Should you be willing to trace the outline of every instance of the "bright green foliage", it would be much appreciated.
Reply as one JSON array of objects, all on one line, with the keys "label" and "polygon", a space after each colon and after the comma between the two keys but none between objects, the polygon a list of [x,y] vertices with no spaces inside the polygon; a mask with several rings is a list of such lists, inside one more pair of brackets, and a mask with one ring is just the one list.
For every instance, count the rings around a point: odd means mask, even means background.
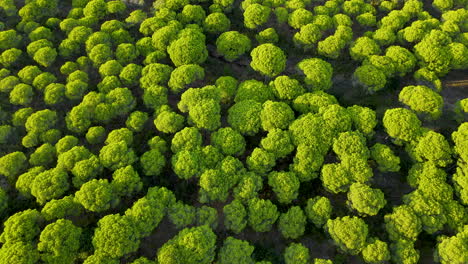
[{"label": "bright green foliage", "polygon": [[29,65],[30,66],[26,66],[20,70],[17,74],[21,81],[27,84],[32,84],[33,80],[40,74],[43,72],[37,66]]},{"label": "bright green foliage", "polygon": [[201,25],[204,20],[205,20],[206,14],[204,10],[201,6],[197,5],[192,5],[188,4],[183,7],[183,9],[179,15],[179,19],[181,23],[187,24],[192,23]]},{"label": "bright green foliage", "polygon": [[380,52],[380,48],[378,44],[372,39],[367,37],[360,37],[351,45],[350,50],[350,54],[353,59],[354,60],[358,61],[362,61],[368,57],[372,55],[378,55]]},{"label": "bright green foliage", "polygon": [[336,163],[326,164],[322,167],[321,174],[321,178],[323,185],[327,191],[333,193],[346,192],[348,189],[350,184],[354,182],[366,183],[372,176],[372,170],[366,160],[350,156],[346,156],[341,163]]},{"label": "bright green foliage", "polygon": [[269,83],[270,87],[271,86],[276,97],[281,100],[293,100],[304,93],[304,89],[299,82],[299,81],[288,76],[283,75],[275,78],[275,80]]},{"label": "bright green foliage", "polygon": [[167,94],[167,88],[163,86],[159,85],[154,85],[144,89],[143,96],[143,102],[146,107],[152,109],[156,109],[168,103]]},{"label": "bright green foliage", "polygon": [[190,64],[200,64],[204,62],[207,58],[208,54],[205,43],[204,39],[198,36],[192,35],[187,35],[183,37],[176,40],[169,45],[167,49],[170,58],[176,67],[183,65]]},{"label": "bright green foliage", "polygon": [[365,246],[368,233],[368,229],[367,225],[361,218],[357,217],[352,217],[346,216],[331,220],[327,220],[326,229],[336,244],[341,250],[346,252],[352,255],[357,255],[363,250]]},{"label": "bright green foliage", "polygon": [[122,128],[118,129],[115,129],[110,132],[109,133],[105,141],[105,144],[109,144],[116,143],[122,141],[126,144],[130,146],[132,144],[133,140],[133,132],[130,130],[126,128]]},{"label": "bright green foliage", "polygon": [[96,126],[94,127],[90,127],[88,130],[88,131],[85,136],[87,141],[91,144],[97,144],[101,143],[105,140],[106,136],[106,131],[104,127],[100,126]]},{"label": "bright green foliage", "polygon": [[255,37],[257,41],[261,44],[270,43],[277,43],[279,39],[279,37],[275,29],[273,28],[268,28],[258,33]]},{"label": "bright green foliage", "polygon": [[360,25],[365,26],[375,26],[376,24],[376,19],[375,15],[369,12],[368,13],[364,13],[356,17],[357,20]]},{"label": "bright green foliage", "polygon": [[42,172],[35,177],[31,185],[31,193],[36,199],[39,204],[44,204],[48,201],[52,199],[60,198],[69,188],[68,178],[68,174],[63,170],[59,168],[56,168]]},{"label": "bright green foliage", "polygon": [[303,235],[305,230],[305,226],[307,221],[305,214],[299,206],[290,207],[288,211],[280,216],[279,221],[279,229],[284,237],[287,238],[296,239]]},{"label": "bright green foliage", "polygon": [[84,264],[118,264],[120,260],[116,259],[107,257],[100,255],[93,254],[95,255],[91,255],[88,257],[86,259],[83,263]]},{"label": "bright green foliage", "polygon": [[305,76],[304,81],[307,86],[313,91],[322,90],[326,90],[330,88],[332,84],[332,80],[333,70],[332,66],[327,62],[323,60],[316,58],[312,58],[310,59],[305,59],[299,62],[297,66],[300,70]]},{"label": "bright green foliage", "polygon": [[442,236],[437,246],[437,250],[435,256],[436,261],[444,264],[453,263],[462,263],[468,261],[468,228],[466,225],[462,231],[455,235],[456,236],[448,237]]},{"label": "bright green foliage", "polygon": [[123,84],[128,85],[135,85],[138,83],[143,67],[139,65],[131,63],[122,68],[120,72],[119,77]]},{"label": "bright green foliage", "polygon": [[295,29],[299,29],[304,26],[312,22],[313,20],[313,15],[310,11],[303,8],[298,8],[291,13],[288,18],[288,24]]},{"label": "bright green foliage", "polygon": [[199,184],[201,188],[200,191],[200,201],[203,202],[214,201],[218,200],[223,202],[227,199],[229,188],[229,182],[224,179],[223,171],[219,170],[208,169],[201,174]]},{"label": "bright green foliage", "polygon": [[370,155],[369,150],[366,145],[366,140],[364,136],[359,132],[350,131],[348,132],[339,133],[338,137],[333,140],[333,150],[341,160],[346,156],[353,156],[357,158],[364,159],[368,159]]},{"label": "bright green foliage", "polygon": [[111,183],[116,193],[120,196],[130,196],[134,193],[138,192],[142,189],[143,185],[139,176],[132,166],[128,166],[119,169],[114,172],[112,176],[113,179]]},{"label": "bright green foliage", "polygon": [[93,179],[83,184],[80,189],[76,192],[75,197],[77,202],[78,202],[86,209],[93,212],[101,212],[105,211],[109,209],[118,202],[118,199],[112,185],[108,181],[107,179]]},{"label": "bright green foliage", "polygon": [[197,81],[203,80],[205,75],[204,69],[200,66],[195,64],[190,64],[188,65],[183,65],[177,68],[172,72],[169,80],[168,85],[174,93],[178,93],[182,91],[188,87],[188,86]]},{"label": "bright green foliage", "polygon": [[232,101],[236,93],[238,86],[238,82],[234,77],[228,76],[222,76],[217,79],[215,83],[217,88],[220,92],[221,102],[224,103],[228,103]]},{"label": "bright green foliage", "polygon": [[172,204],[170,208],[168,208],[168,212],[169,220],[174,224],[177,229],[180,229],[188,226],[194,223],[196,219],[196,208],[190,205],[184,203],[180,201],[177,202],[173,204]]},{"label": "bright green foliage", "polygon": [[244,16],[244,26],[250,29],[254,29],[264,24],[268,21],[271,11],[271,9],[265,6],[255,3],[250,5],[245,9],[245,10],[243,14]]},{"label": "bright green foliage", "polygon": [[316,196],[316,197],[308,199],[306,207],[304,209],[306,215],[309,221],[313,223],[317,228],[321,227],[330,219],[332,211],[332,206],[329,199],[325,197],[321,196]]},{"label": "bright green foliage", "polygon": [[387,81],[386,79],[385,72],[372,65],[364,65],[357,68],[356,69],[353,75],[354,79],[356,80],[358,84],[366,88],[369,93],[373,93],[382,89],[385,87]]},{"label": "bright green foliage", "polygon": [[451,63],[450,65],[452,69],[467,69],[468,67],[468,61],[467,57],[468,53],[468,47],[464,44],[456,42],[449,43],[450,53],[452,57]]},{"label": "bright green foliage", "polygon": [[58,55],[56,50],[52,48],[48,47],[44,47],[35,52],[33,59],[39,64],[42,66],[47,67],[51,66],[52,64],[55,60],[57,56]]},{"label": "bright green foliage", "polygon": [[219,251],[218,255],[218,259],[217,263],[222,264],[248,264],[253,263],[252,254],[254,250],[254,246],[250,245],[249,242],[237,239],[230,236],[226,238],[222,246]]},{"label": "bright green foliage", "polygon": [[38,263],[39,259],[39,253],[35,247],[31,243],[27,242],[21,242],[13,242],[5,243],[0,250],[0,259],[6,263],[16,263],[33,264]]},{"label": "bright green foliage", "polygon": [[333,264],[332,260],[327,259],[323,259],[315,258],[313,264]]},{"label": "bright green foliage", "polygon": [[20,83],[20,81],[18,77],[14,76],[9,76],[2,78],[0,81],[0,92],[6,92],[4,93],[10,92],[13,90],[16,85]]},{"label": "bright green foliage", "polygon": [[262,82],[255,80],[247,80],[239,84],[236,95],[234,99],[235,103],[245,100],[254,100],[263,104],[265,101],[273,99],[274,96],[271,87],[267,86]]},{"label": "bright green foliage", "polygon": [[272,44],[268,43],[266,44],[262,44],[253,49],[251,53],[252,60],[250,66],[256,71],[264,75],[269,77],[273,77],[281,73],[285,69],[286,65],[286,56],[284,52],[278,47]]},{"label": "bright green foliage", "polygon": [[378,143],[377,143],[370,149],[371,157],[372,159],[377,162],[378,166],[378,169],[383,172],[398,172],[400,169],[400,157],[396,156],[390,147],[386,145]]},{"label": "bright green foliage", "polygon": [[159,150],[153,149],[142,154],[140,158],[140,162],[141,166],[143,169],[144,174],[148,176],[156,176],[160,174],[165,165],[165,160],[164,156]]},{"label": "bright green foliage", "polygon": [[309,112],[318,113],[321,107],[325,107],[329,105],[337,104],[338,102],[335,97],[322,91],[317,91],[310,93],[305,93],[297,97],[293,102],[293,108],[297,111],[304,114]]},{"label": "bright green foliage", "polygon": [[277,129],[286,129],[289,125],[294,119],[294,114],[293,110],[289,106],[289,105],[283,102],[266,101],[263,105],[263,108],[260,114],[261,123],[263,129],[267,131],[271,131]]},{"label": "bright green foliage", "polygon": [[114,60],[110,60],[104,63],[105,64],[100,65],[99,70],[100,75],[104,77],[105,76],[118,76],[120,73],[123,67],[122,66],[118,61]]},{"label": "bright green foliage", "polygon": [[185,264],[207,264],[212,263],[215,257],[215,250],[216,236],[210,228],[206,225],[203,226],[183,229],[177,235],[162,246],[158,251],[157,258],[158,263],[163,264],[177,263],[178,259],[183,259]]},{"label": "bright green foliage", "polygon": [[26,172],[20,175],[19,176],[17,180],[15,185],[16,189],[20,192],[20,194],[26,197],[31,197],[31,185],[34,179],[37,175],[45,170],[45,168],[43,167],[32,167]]},{"label": "bright green foliage", "polygon": [[206,31],[213,34],[220,33],[228,31],[231,25],[231,22],[227,16],[223,13],[216,12],[208,15],[205,19],[203,23],[203,26]]},{"label": "bright green foliage", "polygon": [[247,157],[246,162],[247,165],[250,170],[261,175],[264,175],[271,171],[273,167],[274,167],[276,163],[275,160],[275,155],[261,148],[255,148],[252,152],[250,156]]},{"label": "bright green foliage", "polygon": [[202,137],[198,129],[193,127],[185,127],[185,128],[175,134],[172,140],[171,145],[171,149],[173,153],[176,153],[182,150],[192,150],[202,146]]},{"label": "bright green foliage", "polygon": [[411,111],[407,109],[401,108],[394,108],[386,110],[383,119],[383,124],[389,136],[395,139],[400,141],[409,142],[414,140],[420,135],[421,131],[421,122],[415,114]]},{"label": "bright green foliage", "polygon": [[417,161],[422,162],[427,161],[434,162],[436,165],[444,167],[450,164],[452,161],[451,154],[452,156],[452,150],[448,142],[443,135],[433,131],[429,131],[419,138],[414,150]]},{"label": "bright green foliage", "polygon": [[140,242],[137,234],[135,225],[133,223],[132,219],[126,216],[121,216],[117,214],[110,214],[112,215],[107,215],[100,219],[97,224],[92,241],[94,247],[97,254],[112,258],[118,258],[123,256],[126,254],[134,252],[138,249]]},{"label": "bright green foliage", "polygon": [[232,128],[238,131],[244,135],[254,135],[260,130],[261,124],[260,114],[262,110],[262,104],[258,102],[251,100],[244,100],[233,105],[228,111],[228,122]]},{"label": "bright green foliage", "polygon": [[366,263],[383,263],[390,260],[390,252],[387,243],[382,241],[378,239],[372,239],[372,243],[368,243],[366,247],[362,250],[362,254],[363,258]]},{"label": "bright green foliage", "polygon": [[42,252],[41,257],[46,263],[73,263],[80,245],[81,228],[77,227],[69,220],[61,219],[46,226],[41,233],[38,245],[38,250]]},{"label": "bright green foliage", "polygon": [[408,50],[400,46],[391,46],[386,49],[386,51],[385,56],[389,57],[394,63],[397,75],[403,76],[412,71],[416,65],[417,60],[416,59],[414,55]]},{"label": "bright green foliage", "polygon": [[322,37],[322,32],[318,26],[312,23],[311,23],[301,26],[301,27],[299,32],[295,33],[293,40],[296,44],[304,46],[304,48],[310,48],[319,41]]},{"label": "bright green foliage", "polygon": [[289,131],[285,131],[278,129],[274,129],[269,131],[266,137],[261,140],[260,144],[262,148],[274,154],[276,158],[283,158],[289,154],[294,150],[294,146],[291,139]]},{"label": "bright green foliage", "polygon": [[55,219],[59,219],[71,216],[75,216],[80,215],[83,211],[83,207],[78,203],[77,203],[72,195],[66,196],[61,199],[57,200],[53,199],[45,204],[41,212],[42,216],[48,221],[54,220]]},{"label": "bright green foliage", "polygon": [[22,39],[21,35],[17,34],[17,32],[15,30],[11,29],[10,30],[0,31],[0,49],[3,50],[9,49],[12,48],[16,48],[20,43]]},{"label": "bright green foliage", "polygon": [[385,199],[384,195],[382,191],[378,189],[374,189],[365,184],[359,183],[353,183],[350,187],[348,194],[348,199],[349,205],[360,213],[366,215],[371,215],[369,216],[377,215],[378,211],[384,207],[387,203]]},{"label": "bright green foliage", "polygon": [[377,124],[376,112],[368,107],[364,107],[356,105],[346,108],[346,109],[352,119],[353,127],[364,135],[368,137],[372,136],[374,133],[374,129]]},{"label": "bright green foliage", "polygon": [[173,171],[179,178],[187,180],[195,176],[198,176],[201,171],[201,166],[202,158],[201,153],[197,150],[180,150],[173,155],[171,159],[172,167]]},{"label": "bright green foliage", "polygon": [[220,103],[212,99],[206,99],[208,100],[203,100],[192,106],[189,111],[189,124],[194,125],[198,128],[207,130],[212,131],[217,129],[221,124],[221,108]]},{"label": "bright green foliage", "polygon": [[248,220],[249,226],[253,228],[257,232],[266,232],[270,231],[273,225],[278,218],[280,214],[277,209],[276,205],[274,205],[270,200],[266,200],[255,198],[248,201]]},{"label": "bright green foliage", "polygon": [[103,166],[112,170],[116,170],[122,167],[133,164],[137,159],[137,158],[133,150],[127,146],[127,145],[123,140],[118,142],[114,142],[105,146],[101,149],[99,154],[99,158]]},{"label": "bright green foliage", "polygon": [[468,161],[468,150],[467,152],[468,146],[468,122],[466,122],[461,124],[458,128],[458,130],[452,133],[452,140],[453,140],[455,144],[454,149],[455,153],[458,154],[459,158],[465,161]]},{"label": "bright green foliage", "polygon": [[185,120],[183,116],[174,112],[170,111],[163,111],[158,114],[158,115],[154,121],[156,128],[160,131],[164,133],[175,133],[183,128],[184,122]]},{"label": "bright green foliage", "polygon": [[399,101],[410,107],[414,112],[421,114],[425,114],[429,115],[432,119],[438,119],[442,113],[443,102],[443,98],[437,93],[431,89],[425,86],[405,86],[401,91],[399,95]]},{"label": "bright green foliage", "polygon": [[78,188],[84,183],[94,178],[102,172],[103,168],[100,162],[98,157],[92,154],[89,158],[81,160],[75,163],[71,171],[74,176],[72,180],[74,186]]},{"label": "bright green foliage", "polygon": [[3,232],[0,237],[0,240],[4,243],[10,243],[19,242],[30,243],[40,232],[39,222],[42,220],[41,214],[36,210],[28,209],[23,211],[15,213],[5,220],[3,224],[4,226]]},{"label": "bright green foliage", "polygon": [[27,84],[22,83],[15,85],[9,96],[10,100],[10,103],[14,105],[28,105],[32,102],[34,94],[32,86],[31,86]]},{"label": "bright green foliage", "polygon": [[245,227],[247,224],[247,212],[244,206],[239,200],[235,199],[231,203],[224,206],[223,208],[224,220],[224,224],[226,228],[237,234],[241,232]]},{"label": "bright green foliage", "polygon": [[297,198],[300,185],[299,180],[293,172],[281,172],[273,171],[268,176],[268,183],[272,188],[276,195],[279,202],[286,204],[290,203]]},{"label": "bright green foliage", "polygon": [[143,237],[148,236],[158,225],[164,216],[166,208],[164,207],[167,205],[151,196],[148,193],[148,195],[136,201],[132,206],[132,207],[125,211],[125,215],[135,227],[139,234],[136,236]]},{"label": "bright green foliage", "polygon": [[91,154],[89,150],[83,146],[77,146],[73,147],[69,150],[65,152],[59,154],[57,162],[57,168],[60,168],[66,170],[72,170],[76,163],[82,160],[84,160],[90,158],[92,154]]},{"label": "bright green foliage", "polygon": [[33,86],[39,90],[44,91],[44,90],[49,84],[54,83],[57,79],[54,75],[48,72],[43,72],[45,73],[42,73],[35,78],[33,82]]},{"label": "bright green foliage", "polygon": [[244,137],[238,132],[229,127],[219,129],[215,132],[211,134],[211,141],[213,145],[220,149],[223,154],[228,155],[240,155],[244,153],[246,144]]},{"label": "bright green foliage", "polygon": [[197,225],[207,225],[214,229],[217,227],[218,223],[218,213],[216,209],[212,207],[209,207],[204,205],[204,206],[197,208]]},{"label": "bright green foliage", "polygon": [[291,243],[286,249],[284,253],[284,259],[286,264],[306,264],[310,263],[310,256],[309,249],[303,245],[299,243]]},{"label": "bright green foliage", "polygon": [[396,241],[402,240],[415,241],[418,235],[422,230],[421,222],[417,215],[414,212],[411,207],[405,205],[401,205],[403,206],[393,207],[393,213],[385,215],[385,226],[391,240]]},{"label": "bright green foliage", "polygon": [[16,151],[18,152],[13,152],[2,156],[1,158],[0,156],[0,175],[4,176],[12,183],[16,181],[16,177],[26,168],[27,164],[27,159],[23,152]]},{"label": "bright green foliage", "polygon": [[417,264],[419,259],[419,252],[414,247],[414,242],[405,240],[400,240],[390,245],[391,246],[392,260],[398,263],[413,264]]},{"label": "bright green foliage", "polygon": [[140,86],[144,89],[146,89],[152,86],[166,84],[170,77],[170,75],[173,70],[173,68],[167,65],[163,64],[155,63],[153,63],[148,65],[143,68],[141,74],[142,74],[142,78],[140,80]]}]

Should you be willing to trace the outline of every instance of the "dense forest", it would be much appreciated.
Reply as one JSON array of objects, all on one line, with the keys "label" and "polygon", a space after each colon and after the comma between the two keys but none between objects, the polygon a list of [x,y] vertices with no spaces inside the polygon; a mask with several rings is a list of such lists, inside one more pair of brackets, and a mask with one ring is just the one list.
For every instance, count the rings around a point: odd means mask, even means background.
[{"label": "dense forest", "polygon": [[66,0],[0,0],[0,264],[309,264],[412,264],[421,263],[468,264],[468,0]]}]

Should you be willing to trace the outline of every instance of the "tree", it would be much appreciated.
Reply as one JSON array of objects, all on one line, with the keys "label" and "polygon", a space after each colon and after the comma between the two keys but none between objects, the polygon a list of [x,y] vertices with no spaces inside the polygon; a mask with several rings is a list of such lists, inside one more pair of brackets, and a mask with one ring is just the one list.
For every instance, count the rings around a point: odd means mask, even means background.
[{"label": "tree", "polygon": [[338,135],[338,137],[333,140],[333,150],[341,160],[346,156],[352,156],[363,159],[367,160],[370,155],[369,150],[366,145],[366,140],[364,136],[359,132],[350,131],[346,132],[343,132]]},{"label": "tree", "polygon": [[253,49],[251,53],[252,60],[250,64],[253,69],[257,71],[263,75],[270,77],[274,77],[281,73],[285,69],[286,63],[286,56],[284,52],[278,47],[272,44],[268,43],[266,44],[262,44]]},{"label": "tree", "polygon": [[245,100],[254,100],[258,102],[263,103],[268,100],[273,99],[274,96],[271,87],[267,86],[263,82],[255,80],[246,80],[239,84],[236,95],[234,99],[235,103]]},{"label": "tree", "polygon": [[375,238],[376,239],[371,239],[372,242],[367,244],[367,245],[361,252],[364,260],[368,263],[383,263],[390,260],[390,252],[387,243]]},{"label": "tree", "polygon": [[156,128],[160,131],[164,133],[175,133],[183,128],[184,122],[184,117],[181,115],[171,111],[163,111],[159,113],[154,121]]},{"label": "tree", "polygon": [[107,257],[114,258],[118,258],[130,253],[134,252],[138,249],[140,242],[136,228],[131,218],[115,214],[107,215],[100,219],[97,224],[92,241],[94,247],[97,254]]},{"label": "tree", "polygon": [[139,54],[137,49],[134,44],[126,43],[122,43],[117,46],[116,52],[115,54],[117,59],[119,63],[124,64],[128,64],[132,62],[137,58]]},{"label": "tree", "polygon": [[368,57],[372,55],[378,55],[380,52],[380,47],[373,39],[364,36],[359,38],[354,41],[350,48],[350,54],[354,61],[362,61]]},{"label": "tree", "polygon": [[228,31],[231,25],[231,23],[228,17],[223,13],[216,12],[210,14],[205,18],[203,23],[203,27],[208,33],[217,34]]},{"label": "tree", "polygon": [[74,199],[73,195],[69,195],[57,200],[53,199],[45,204],[41,212],[41,214],[45,220],[50,221],[67,217],[80,215],[83,211],[83,207],[78,203]]},{"label": "tree", "polygon": [[260,129],[261,123],[260,114],[262,110],[262,104],[258,102],[251,100],[244,100],[235,104],[229,108],[228,113],[228,122],[232,128],[238,131],[244,135],[253,135],[257,133]]},{"label": "tree", "polygon": [[268,100],[263,104],[263,108],[260,114],[261,124],[262,122],[262,128],[267,131],[272,131],[278,129],[286,129],[289,125],[295,118],[293,111],[287,103],[281,102],[276,102]]},{"label": "tree", "polygon": [[0,250],[0,258],[7,263],[16,263],[33,264],[38,262],[40,257],[39,253],[32,243],[19,241],[17,242],[13,242],[5,243]]},{"label": "tree", "polygon": [[189,111],[189,124],[195,125],[197,128],[212,131],[217,129],[221,124],[221,107],[218,101],[211,99],[206,99],[208,100],[203,100],[192,106]]},{"label": "tree", "polygon": [[52,65],[56,58],[58,54],[56,50],[56,49],[48,47],[44,47],[35,52],[33,58],[36,62],[45,67],[48,67]]},{"label": "tree", "polygon": [[422,230],[422,225],[420,220],[414,212],[410,206],[404,205],[393,208],[393,213],[385,215],[384,219],[385,221],[385,226],[391,240],[396,241],[404,240],[411,241],[416,241],[417,237]]},{"label": "tree", "polygon": [[32,86],[31,86],[27,84],[21,83],[16,85],[15,85],[9,96],[10,102],[11,104],[16,105],[28,105],[31,103],[34,96],[34,92]]},{"label": "tree", "polygon": [[408,142],[412,141],[419,137],[421,132],[421,122],[416,115],[411,111],[407,109],[401,108],[394,108],[386,110],[383,119],[383,124],[388,135],[393,138],[399,141]]},{"label": "tree", "polygon": [[9,29],[11,30],[5,30],[0,32],[0,48],[1,50],[5,50],[13,48],[16,48],[20,43],[22,39],[21,35],[17,34],[17,32],[13,29]]},{"label": "tree", "polygon": [[308,59],[305,59],[298,63],[297,67],[305,76],[304,81],[308,88],[314,91],[321,90],[326,90],[330,88],[332,84],[332,80],[333,70],[332,66],[327,62],[323,60],[316,58],[312,58]]},{"label": "tree", "polygon": [[271,11],[271,9],[265,6],[255,3],[254,3],[245,8],[243,15],[244,15],[244,25],[249,29],[254,29],[264,24],[268,21]]},{"label": "tree", "polygon": [[143,67],[139,65],[131,63],[129,64],[128,64],[122,68],[119,75],[119,79],[123,82],[123,84],[131,86],[138,84],[141,74]]},{"label": "tree", "polygon": [[283,75],[281,76],[276,77],[274,81],[271,81],[269,85],[271,86],[275,97],[281,100],[293,100],[304,93],[305,90],[301,85],[298,80],[292,78],[288,76]]},{"label": "tree", "polygon": [[425,114],[429,115],[433,119],[438,119],[442,113],[443,102],[443,98],[437,93],[431,89],[425,86],[419,85],[417,86],[407,86],[403,88],[400,92],[399,97],[399,101],[410,107],[413,111],[419,114]]},{"label": "tree", "polygon": [[252,254],[254,250],[254,246],[250,245],[248,241],[240,240],[230,236],[224,240],[223,246],[221,248],[218,254],[218,262],[216,263],[223,264],[236,264],[234,263],[242,264],[246,264],[253,263]]},{"label": "tree", "polygon": [[125,141],[114,142],[107,145],[100,149],[99,158],[103,166],[112,170],[116,170],[123,167],[133,164],[137,159],[136,155],[132,149],[128,147]]},{"label": "tree", "polygon": [[193,150],[199,147],[201,147],[202,143],[202,137],[198,129],[193,127],[185,127],[185,128],[175,134],[172,140],[171,149],[173,153],[176,153],[182,150]]},{"label": "tree", "polygon": [[143,172],[148,176],[156,176],[160,174],[165,165],[165,159],[163,154],[158,150],[153,149],[146,152],[140,157],[140,163],[143,169]]},{"label": "tree", "polygon": [[307,220],[305,214],[299,206],[291,206],[287,212],[280,215],[279,220],[279,228],[283,236],[283,237],[287,238],[296,239],[302,236],[304,233]]},{"label": "tree", "polygon": [[59,198],[69,189],[68,176],[65,170],[58,168],[53,169],[42,172],[35,177],[31,185],[31,193],[37,200],[38,204],[44,204],[48,201],[52,199]]},{"label": "tree", "polygon": [[113,173],[112,177],[113,179],[111,183],[116,193],[120,196],[130,196],[134,193],[140,192],[143,187],[143,184],[138,174],[131,165],[118,169]]},{"label": "tree", "polygon": [[[167,51],[171,60],[176,67],[183,65],[190,64],[201,64],[207,59],[208,53],[205,43],[205,39],[194,34],[189,34],[174,41],[168,46]],[[204,36],[201,32],[200,35]]]},{"label": "tree", "polygon": [[36,77],[42,73],[38,66],[28,65],[21,69],[17,74],[18,76],[21,80],[23,82],[26,84],[31,85]]},{"label": "tree", "polygon": [[354,71],[353,77],[357,84],[362,86],[367,89],[367,91],[371,94],[378,91],[383,89],[385,87],[387,80],[385,72],[372,65],[364,65],[356,68],[355,73]]},{"label": "tree", "polygon": [[240,201],[236,199],[230,203],[224,206],[223,208],[224,220],[224,224],[226,228],[237,234],[239,233],[246,227],[247,223],[247,212],[244,206],[241,201]]},{"label": "tree", "polygon": [[337,246],[343,251],[348,253],[352,255],[357,255],[365,248],[368,232],[368,227],[366,223],[361,218],[357,217],[352,217],[346,216],[344,217],[336,218],[332,220],[328,220],[325,227]]},{"label": "tree", "polygon": [[211,134],[211,142],[215,147],[219,148],[224,155],[233,155],[235,156],[243,154],[245,150],[246,144],[244,137],[238,132],[234,130],[230,127],[224,127],[226,128],[221,128]]},{"label": "tree", "polygon": [[289,131],[284,131],[279,129],[275,129],[269,131],[266,137],[261,139],[260,145],[262,148],[274,154],[276,158],[284,158],[294,150],[294,146],[291,139]]},{"label": "tree", "polygon": [[[111,49],[108,45],[104,44],[96,44],[90,51],[88,55],[95,67],[97,67],[103,64],[107,61],[112,59],[113,55],[113,53]],[[95,1],[97,0],[92,0]]]},{"label": "tree", "polygon": [[414,149],[414,154],[417,161],[422,162],[429,161],[434,163],[439,166],[444,167],[452,163],[452,150],[448,142],[443,135],[433,131],[428,131],[421,136],[418,140],[416,145]]},{"label": "tree", "polygon": [[385,199],[382,191],[378,189],[374,189],[365,184],[359,183],[353,183],[350,187],[348,194],[348,201],[351,207],[355,209],[360,213],[371,216],[377,214],[379,210],[383,208],[387,203]]},{"label": "tree", "polygon": [[457,131],[453,132],[451,137],[455,144],[454,149],[455,153],[458,155],[460,160],[467,161],[468,159],[468,151],[466,151],[468,143],[466,143],[468,138],[468,122],[464,122],[466,123],[462,123],[458,128]]},{"label": "tree", "polygon": [[405,240],[400,240],[390,245],[391,246],[392,260],[398,263],[403,263],[414,264],[418,263],[419,259],[419,252],[414,247],[414,242]]},{"label": "tree", "polygon": [[394,153],[390,147],[386,145],[378,143],[375,144],[375,145],[371,147],[370,151],[371,157],[374,161],[376,161],[378,165],[378,169],[383,172],[398,172],[400,169],[400,158],[394,154]]},{"label": "tree", "polygon": [[294,110],[304,114],[311,112],[314,113],[318,113],[322,107],[327,107],[328,105],[339,104],[335,97],[322,91],[315,91],[311,93],[305,93],[297,97],[293,102],[293,106]]},{"label": "tree", "polygon": [[158,225],[166,213],[167,207],[166,209],[167,204],[162,201],[155,199],[150,194],[144,197],[137,200],[130,208],[125,211],[125,217],[134,225],[137,232],[137,237],[144,237],[149,235]]},{"label": "tree", "polygon": [[179,93],[185,89],[190,85],[195,82],[204,79],[205,75],[204,69],[200,66],[196,64],[191,64],[187,65],[183,65],[177,68],[172,72],[169,80],[168,85],[174,93]]},{"label": "tree", "polygon": [[275,158],[274,154],[271,153],[261,148],[255,148],[252,152],[250,156],[247,157],[246,162],[247,165],[250,170],[261,175],[264,175],[271,171],[272,169],[276,164]]},{"label": "tree", "polygon": [[391,46],[386,49],[385,57],[386,56],[393,60],[395,66],[396,72],[398,75],[403,76],[412,71],[415,66],[416,66],[416,61],[417,63],[415,56],[408,50],[400,46]]},{"label": "tree", "polygon": [[0,240],[4,243],[14,243],[16,242],[31,243],[36,237],[40,233],[40,229],[39,224],[42,219],[41,214],[37,210],[33,209],[29,209],[22,211],[18,212],[8,217],[4,222],[4,227],[3,232],[0,237]]},{"label": "tree", "polygon": [[159,85],[165,85],[168,81],[170,78],[171,73],[174,69],[172,67],[164,64],[156,63],[151,63],[143,68],[141,72],[142,77],[140,79],[140,85],[143,89],[147,89],[152,86]]},{"label": "tree", "polygon": [[81,228],[76,226],[69,220],[60,219],[55,222],[48,225],[44,228],[40,235],[38,246],[38,250],[42,252],[41,258],[48,263],[53,263],[58,261],[64,263],[73,263],[80,245]]},{"label": "tree", "polygon": [[16,151],[2,156],[1,158],[0,156],[0,174],[5,176],[7,178],[9,182],[14,183],[16,180],[18,175],[26,168],[27,164],[27,159],[23,152]]},{"label": "tree", "polygon": [[33,82],[33,86],[39,90],[44,91],[45,88],[49,85],[55,82],[57,79],[54,74],[47,72],[43,72],[45,73],[42,73],[35,78]]},{"label": "tree", "polygon": [[284,259],[286,264],[305,264],[310,263],[310,256],[309,249],[303,245],[299,243],[291,243],[286,249],[284,253]]},{"label": "tree", "polygon": [[170,221],[174,224],[177,229],[181,229],[195,223],[196,217],[196,209],[195,207],[188,204],[184,204],[181,200],[177,202],[172,204],[170,208],[168,208],[168,216]]},{"label": "tree", "polygon": [[208,169],[201,174],[199,184],[201,188],[200,191],[200,196],[199,200],[202,202],[205,202],[218,200],[223,202],[227,199],[228,193],[230,187],[229,182],[224,179],[224,176],[221,170]]},{"label": "tree", "polygon": [[316,196],[316,197],[308,199],[306,207],[304,209],[306,215],[309,221],[313,223],[317,228],[321,228],[330,218],[333,209],[329,199],[325,197],[321,196]]},{"label": "tree", "polygon": [[462,263],[468,261],[468,256],[467,252],[468,246],[468,238],[467,234],[468,228],[465,226],[459,233],[452,237],[448,237],[442,236],[437,246],[436,251],[434,257],[437,262],[444,263]]},{"label": "tree", "polygon": [[85,136],[86,140],[91,144],[98,144],[104,142],[104,141],[106,137],[106,131],[104,127],[100,126],[96,126],[94,127],[90,127],[87,132]]},{"label": "tree", "polygon": [[112,185],[108,181],[107,179],[93,179],[83,184],[79,190],[75,194],[75,199],[86,209],[93,212],[101,212],[105,211],[109,209],[118,203],[118,198]]},{"label": "tree", "polygon": [[295,43],[304,47],[304,49],[309,49],[313,47],[313,45],[317,44],[322,37],[322,32],[320,28],[316,25],[314,23],[310,23],[300,27],[300,31],[295,33],[294,37],[293,38],[294,43]]},{"label": "tree", "polygon": [[166,243],[158,250],[157,257],[158,263],[165,264],[174,263],[179,259],[183,259],[188,264],[205,264],[212,263],[215,257],[216,241],[216,236],[213,232],[207,225],[196,227],[186,228],[181,231],[173,238]]},{"label": "tree", "polygon": [[290,203],[297,198],[300,185],[299,180],[293,172],[282,172],[272,171],[268,176],[268,183],[272,188],[276,195],[279,202],[286,204]]},{"label": "tree", "polygon": [[280,214],[277,209],[276,205],[274,205],[270,200],[266,200],[255,198],[248,201],[248,222],[250,226],[257,232],[266,232],[270,230],[278,218]]},{"label": "tree", "polygon": [[310,11],[303,8],[298,8],[291,13],[288,18],[288,24],[295,29],[299,29],[306,25],[313,22],[313,15]]},{"label": "tree", "polygon": [[82,160],[89,159],[92,155],[91,153],[86,147],[82,146],[75,146],[65,152],[59,154],[57,162],[57,168],[63,169],[67,171],[68,171],[72,170],[76,163]]},{"label": "tree", "polygon": [[277,43],[279,39],[279,37],[275,29],[273,28],[268,28],[258,33],[255,37],[257,41],[261,44],[270,43]]},{"label": "tree", "polygon": [[236,93],[238,86],[238,82],[234,77],[228,76],[222,76],[217,79],[215,83],[216,87],[220,92],[221,102],[224,103],[228,103],[232,102],[233,99],[236,94]]}]

